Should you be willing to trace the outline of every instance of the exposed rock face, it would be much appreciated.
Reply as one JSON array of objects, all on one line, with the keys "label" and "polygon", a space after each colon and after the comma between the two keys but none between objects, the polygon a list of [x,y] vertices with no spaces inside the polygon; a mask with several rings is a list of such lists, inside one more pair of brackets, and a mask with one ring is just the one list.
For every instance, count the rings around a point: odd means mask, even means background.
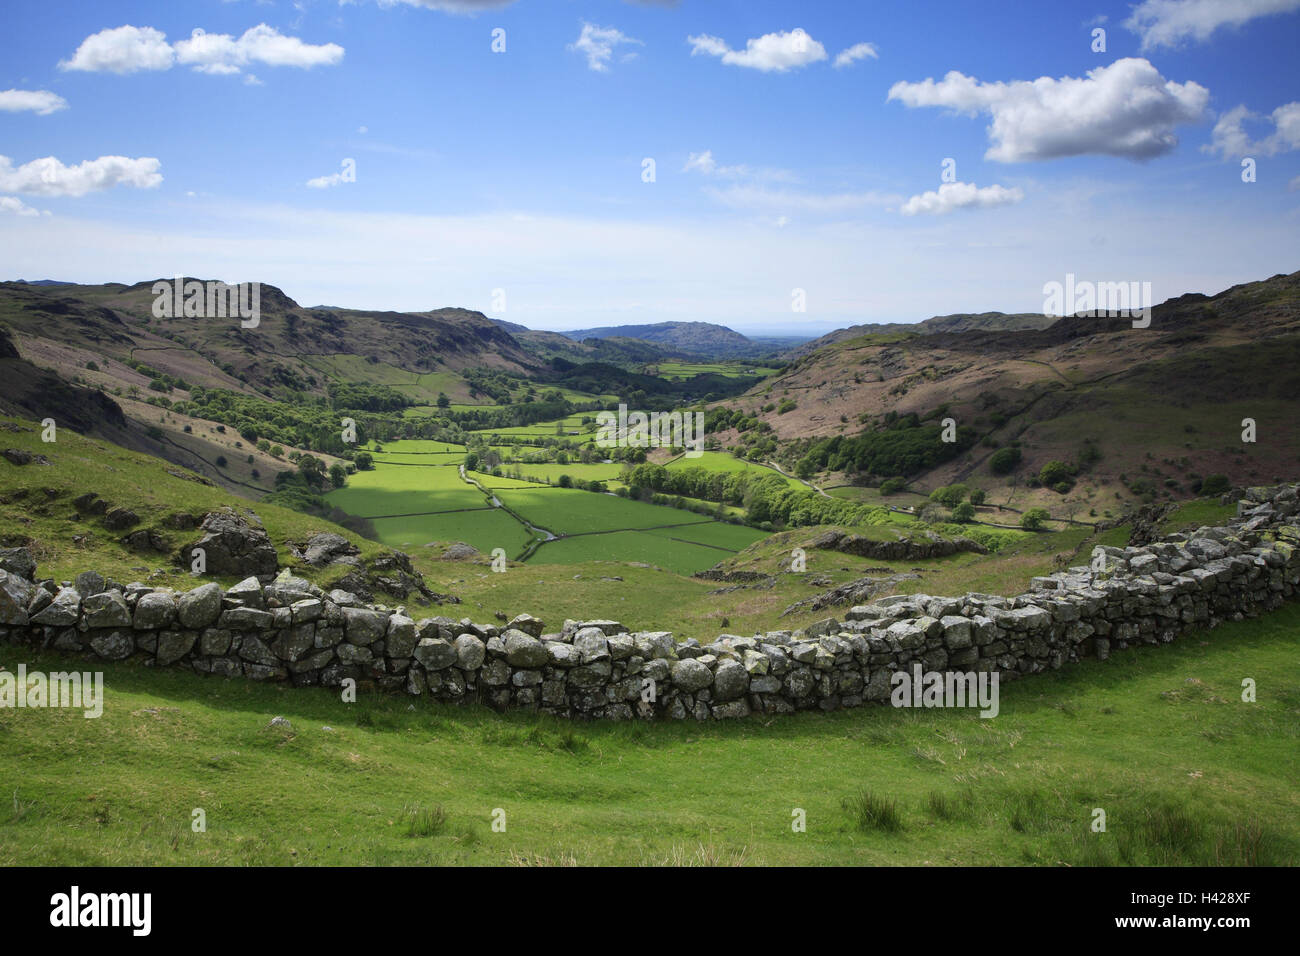
[{"label": "exposed rock face", "polygon": [[463,542],[456,542],[447,548],[440,557],[441,560],[468,560],[479,556],[480,552],[472,546]]},{"label": "exposed rock face", "polygon": [[294,549],[295,556],[314,567],[322,567],[334,563],[356,564],[359,549],[340,534],[326,532],[313,535],[300,550]]},{"label": "exposed rock face", "polygon": [[327,592],[286,572],[264,586],[255,575],[224,591],[213,582],[183,594],[133,583],[122,587],[91,571],[79,574],[75,588],[36,584],[11,570],[0,569],[0,638],[117,660],[141,654],[159,665],[187,666],[201,673],[337,687],[345,678],[371,682],[381,690],[542,711],[570,717],[712,719],[856,706],[890,699],[892,675],[918,666],[928,672],[997,672],[1004,681],[1141,644],[1167,643],[1190,629],[1267,611],[1300,596],[1300,485],[1268,491],[1252,489],[1232,522],[1138,547],[1095,549],[1092,564],[1032,580],[1032,590],[1016,597],[897,595],[849,608],[843,622],[829,617],[797,630],[721,636],[707,645],[660,631],[631,632],[612,620],[565,621],[559,633],[546,633],[543,621],[522,613],[502,627],[437,616],[415,622],[399,609],[365,605],[338,588]]},{"label": "exposed rock face", "polygon": [[231,511],[207,513],[200,527],[203,535],[192,543],[183,547],[178,557],[183,566],[190,566],[194,548],[202,549],[205,555],[206,572],[215,575],[273,575],[278,567],[278,557],[267,533],[262,528],[254,528],[241,516]]},{"label": "exposed rock face", "polygon": [[18,548],[0,548],[0,569],[10,572],[30,581],[36,580],[36,561],[30,549],[20,547]]}]

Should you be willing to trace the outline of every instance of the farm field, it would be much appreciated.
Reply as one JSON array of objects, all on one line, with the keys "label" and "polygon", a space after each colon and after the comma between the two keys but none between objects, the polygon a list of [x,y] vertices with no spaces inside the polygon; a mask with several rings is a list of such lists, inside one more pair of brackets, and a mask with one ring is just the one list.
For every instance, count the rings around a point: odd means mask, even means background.
[{"label": "farm field", "polygon": [[408,552],[434,542],[466,542],[486,554],[499,547],[503,549],[509,558],[514,559],[525,549],[532,536],[520,523],[500,509],[487,505],[481,494],[478,499],[482,506],[476,510],[397,518],[377,519],[372,522],[383,544]]},{"label": "farm field", "polygon": [[682,510],[662,507],[609,495],[572,489],[534,488],[502,490],[498,495],[506,504],[536,525],[557,534],[576,535],[601,532],[653,528],[658,526],[700,522],[713,523],[711,519]]},{"label": "farm field", "polygon": [[666,462],[665,467],[675,470],[691,468],[702,468],[708,471],[729,474],[737,474],[745,472],[754,472],[764,475],[775,475],[783,478],[793,487],[807,489],[806,485],[794,478],[782,475],[775,469],[753,462],[743,460],[722,452],[704,451],[698,457],[690,458],[683,455]]},{"label": "farm field", "polygon": [[776,370],[768,368],[737,363],[695,363],[679,361],[662,361],[654,364],[659,376],[668,379],[685,379],[704,374],[714,374],[730,377],[765,377],[775,374]]},{"label": "farm field", "polygon": [[[639,531],[621,531],[564,538],[547,542],[540,546],[528,563],[536,565],[571,565],[594,561],[625,562],[643,562],[684,576],[709,568],[730,554],[729,550],[711,547],[683,539],[674,540],[671,536],[688,527],[663,529],[659,532]],[[622,573],[618,568],[611,568],[611,573]]]},{"label": "farm field", "polygon": [[380,463],[372,470],[358,472],[349,478],[346,486],[328,493],[325,500],[352,515],[369,518],[430,513],[480,507],[485,503],[483,494],[459,479],[458,468],[452,465],[411,466]]}]

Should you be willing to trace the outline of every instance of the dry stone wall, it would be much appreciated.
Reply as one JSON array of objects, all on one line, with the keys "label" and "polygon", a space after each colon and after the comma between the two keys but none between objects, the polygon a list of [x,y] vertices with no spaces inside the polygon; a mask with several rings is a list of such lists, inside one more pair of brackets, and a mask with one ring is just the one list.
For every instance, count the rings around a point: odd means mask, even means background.
[{"label": "dry stone wall", "polygon": [[226,590],[212,582],[182,593],[137,583],[122,586],[88,571],[72,582],[34,581],[37,567],[23,551],[0,555],[0,639],[116,660],[138,657],[155,666],[183,666],[203,674],[334,687],[350,678],[389,691],[456,701],[477,700],[497,708],[527,708],[570,717],[710,719],[815,709],[831,710],[890,699],[892,674],[920,664],[926,672],[994,672],[1006,680],[1142,644],[1167,643],[1186,631],[1269,611],[1300,594],[1300,485],[1248,491],[1233,521],[1139,547],[1096,549],[1092,564],[1033,580],[1030,591],[1012,598],[971,593],[961,597],[894,596],[848,610],[843,621],[829,618],[799,630],[721,636],[706,645],[662,631],[631,631],[612,620],[565,621],[559,631],[547,632],[543,621],[523,613],[502,627],[442,616],[414,620],[400,608],[368,605],[341,589],[326,592],[286,571],[266,583],[253,576]]}]

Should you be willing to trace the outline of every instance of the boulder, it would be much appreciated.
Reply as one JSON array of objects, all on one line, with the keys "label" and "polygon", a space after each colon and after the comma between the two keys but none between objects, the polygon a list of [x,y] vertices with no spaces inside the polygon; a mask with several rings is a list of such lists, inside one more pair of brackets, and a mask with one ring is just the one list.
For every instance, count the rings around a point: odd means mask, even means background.
[{"label": "boulder", "polygon": [[131,627],[131,613],[122,595],[115,590],[87,596],[82,602],[83,614],[86,626],[92,628]]},{"label": "boulder", "polygon": [[190,567],[193,549],[198,548],[204,552],[206,572],[215,575],[274,575],[279,565],[277,553],[264,529],[252,527],[246,519],[231,510],[207,513],[200,526],[201,536],[196,540],[182,547],[178,555],[181,566]]},{"label": "boulder", "polygon": [[182,627],[189,629],[200,629],[214,625],[221,613],[223,594],[221,586],[214,581],[200,586],[180,596],[177,605],[178,620]]},{"label": "boulder", "polygon": [[28,609],[36,587],[25,578],[0,568],[0,625],[23,626],[29,622]]},{"label": "boulder", "polygon": [[159,629],[171,625],[176,617],[177,605],[173,595],[164,591],[155,591],[141,595],[136,603],[132,625],[137,629]]},{"label": "boulder", "polygon": [[30,549],[23,547],[15,548],[0,548],[0,569],[19,576],[29,581],[35,581],[37,574],[37,564]]}]

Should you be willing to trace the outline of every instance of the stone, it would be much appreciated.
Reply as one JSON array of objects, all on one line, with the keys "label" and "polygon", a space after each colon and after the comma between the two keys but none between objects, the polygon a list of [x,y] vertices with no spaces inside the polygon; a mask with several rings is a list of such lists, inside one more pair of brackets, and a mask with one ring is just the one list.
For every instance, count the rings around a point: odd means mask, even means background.
[{"label": "stone", "polygon": [[512,629],[506,631],[502,638],[507,661],[515,667],[535,668],[545,666],[549,658],[545,645],[539,640],[521,631]]},{"label": "stone", "polygon": [[96,634],[90,638],[90,646],[99,656],[111,660],[121,660],[130,657],[135,651],[134,637],[130,631],[122,630],[108,630]]},{"label": "stone", "polygon": [[[60,589],[50,604],[31,617],[31,623],[48,626],[65,627],[75,626],[80,618],[81,594],[74,588],[66,587]],[[0,611],[0,619],[4,613]],[[0,597],[0,603],[4,598]]]},{"label": "stone", "polygon": [[719,662],[713,676],[713,693],[715,700],[723,702],[736,699],[747,693],[749,686],[749,674],[743,665],[735,661],[728,660]]},{"label": "stone", "polygon": [[28,581],[35,581],[37,577],[37,564],[31,550],[25,547],[17,547],[13,548],[0,548],[0,569],[16,575]]},{"label": "stone", "polygon": [[88,628],[128,627],[131,625],[131,613],[122,595],[115,590],[87,596],[82,602],[83,618]]},{"label": "stone", "polygon": [[573,646],[583,664],[610,659],[608,643],[604,631],[594,627],[585,627],[578,631],[573,637]]},{"label": "stone", "polygon": [[412,619],[404,615],[394,614],[389,619],[385,639],[387,656],[394,658],[402,658],[411,657],[418,638],[416,624]]},{"label": "stone", "polygon": [[214,625],[221,614],[223,594],[220,584],[213,582],[204,584],[180,596],[177,605],[177,616],[181,627],[189,629],[201,629]]},{"label": "stone", "polygon": [[414,658],[428,670],[441,670],[452,666],[457,660],[457,649],[442,638],[422,638],[415,647],[413,654]]},{"label": "stone", "polygon": [[461,634],[455,638],[453,645],[456,655],[456,664],[460,669],[470,672],[478,670],[482,665],[485,658],[486,650],[484,642],[474,635],[470,634]]},{"label": "stone", "polygon": [[277,553],[265,529],[252,527],[245,518],[231,510],[207,513],[200,525],[201,537],[180,548],[179,563],[184,567],[190,567],[193,549],[201,549],[204,555],[206,573],[221,576],[274,575],[279,565]]},{"label": "stone", "polygon": [[[156,656],[156,663],[161,666],[167,666],[180,660],[190,653],[199,637],[197,633],[193,631],[164,630],[159,633],[155,652]],[[225,653],[224,648],[217,653]]]},{"label": "stone", "polygon": [[540,638],[544,630],[544,626],[542,621],[528,614],[520,614],[509,621],[506,627],[516,629],[536,638]]},{"label": "stone", "polygon": [[173,595],[167,592],[155,591],[140,596],[136,604],[133,619],[133,626],[137,629],[157,629],[166,627],[172,624],[176,618],[177,608],[176,601]]},{"label": "stone", "polygon": [[346,623],[346,634],[348,642],[358,645],[368,645],[381,638],[386,634],[388,626],[388,615],[368,608],[344,607],[343,612]]},{"label": "stone", "polygon": [[713,684],[714,675],[707,666],[694,659],[674,661],[671,666],[671,677],[673,686],[687,693],[693,693]]}]

